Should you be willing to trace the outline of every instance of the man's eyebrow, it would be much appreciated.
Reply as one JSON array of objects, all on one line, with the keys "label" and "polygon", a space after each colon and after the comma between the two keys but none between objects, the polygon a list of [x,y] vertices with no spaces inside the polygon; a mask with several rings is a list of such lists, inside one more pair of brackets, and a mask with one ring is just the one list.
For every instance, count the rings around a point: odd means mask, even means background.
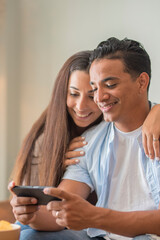
[{"label": "man's eyebrow", "polygon": [[111,80],[118,80],[120,78],[116,77],[114,77],[110,76],[100,81],[105,82]]},{"label": "man's eyebrow", "polygon": [[[120,78],[116,77],[113,77],[111,76],[106,78],[100,81],[102,82],[106,82],[112,80],[118,80]],[[90,81],[90,85],[94,85],[94,82],[92,81]]]}]

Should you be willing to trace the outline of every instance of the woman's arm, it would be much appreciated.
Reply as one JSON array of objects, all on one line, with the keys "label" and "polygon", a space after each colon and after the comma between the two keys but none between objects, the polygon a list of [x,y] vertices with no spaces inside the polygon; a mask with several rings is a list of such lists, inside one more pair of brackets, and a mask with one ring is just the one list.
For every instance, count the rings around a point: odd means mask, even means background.
[{"label": "woman's arm", "polygon": [[[34,229],[44,231],[49,231],[60,230],[63,228],[56,224],[55,219],[51,213],[47,211],[46,206],[38,206],[36,205],[37,201],[35,198],[22,197],[18,197],[12,192],[12,188],[15,186],[15,182],[11,182],[8,187],[12,194],[12,198],[10,203],[12,207],[14,215],[17,221],[18,221],[25,225],[29,225]],[[66,158],[64,162],[65,163],[64,167],[66,168],[69,164],[70,165],[78,163],[76,157],[83,156],[81,155],[85,154],[79,151],[73,151],[76,149],[81,147],[85,145],[86,143],[83,137],[80,136],[75,138],[71,141],[67,152],[65,156]],[[36,155],[38,151],[39,152],[39,147],[38,150],[36,149]]]},{"label": "woman's arm", "polygon": [[40,206],[36,205],[37,201],[35,198],[25,197],[18,197],[12,192],[12,188],[16,185],[15,184],[14,182],[11,182],[8,187],[12,194],[12,198],[10,203],[13,209],[13,212],[16,220],[25,225],[29,225],[34,229],[42,231],[57,231],[62,229],[64,228],[58,225],[57,226],[55,219],[51,213],[47,211],[46,206]]},{"label": "woman's arm", "polygon": [[145,153],[150,159],[154,159],[155,158],[158,160],[160,160],[160,104],[156,104],[158,105],[153,106],[145,121],[144,122],[142,129],[143,144]]},{"label": "woman's arm", "polygon": [[47,211],[46,206],[40,206],[39,209],[36,214],[34,221],[33,221],[29,224],[33,229],[41,231],[59,231],[65,228],[63,226],[59,226],[56,222],[56,220],[51,213]]}]

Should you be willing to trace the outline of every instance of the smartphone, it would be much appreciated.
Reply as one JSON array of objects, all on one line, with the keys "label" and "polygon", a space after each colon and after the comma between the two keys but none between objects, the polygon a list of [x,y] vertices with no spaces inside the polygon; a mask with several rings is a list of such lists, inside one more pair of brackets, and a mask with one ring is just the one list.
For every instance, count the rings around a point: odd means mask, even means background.
[{"label": "smartphone", "polygon": [[37,205],[46,205],[49,203],[47,202],[54,201],[60,201],[62,200],[58,198],[53,196],[44,194],[43,189],[47,187],[39,186],[16,186],[12,188],[12,191],[19,197],[33,197],[37,199],[38,200]]}]

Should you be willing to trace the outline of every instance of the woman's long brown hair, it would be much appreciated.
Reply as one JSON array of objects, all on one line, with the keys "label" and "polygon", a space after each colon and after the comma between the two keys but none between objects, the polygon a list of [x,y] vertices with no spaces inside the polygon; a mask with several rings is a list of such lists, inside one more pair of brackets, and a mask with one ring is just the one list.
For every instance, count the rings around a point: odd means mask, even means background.
[{"label": "woman's long brown hair", "polygon": [[[50,102],[48,106],[39,118],[33,125],[30,131],[24,140],[18,156],[13,170],[12,179],[19,185],[25,182],[26,186],[30,184],[31,174],[31,166],[33,150],[37,139],[42,133],[44,134],[43,139],[42,149],[41,156],[41,161],[39,169],[39,181],[40,185],[47,186],[57,186],[60,182],[64,171],[63,164],[64,156],[70,141],[74,137],[76,137],[75,129],[75,125],[67,110],[67,106],[66,104],[69,78],[72,72],[78,70],[86,71],[87,73],[89,63],[90,51],[82,51],[84,52],[79,52],[70,57],[64,64],[61,69],[56,79],[53,90],[52,95]],[[102,119],[100,117],[99,121]]]}]

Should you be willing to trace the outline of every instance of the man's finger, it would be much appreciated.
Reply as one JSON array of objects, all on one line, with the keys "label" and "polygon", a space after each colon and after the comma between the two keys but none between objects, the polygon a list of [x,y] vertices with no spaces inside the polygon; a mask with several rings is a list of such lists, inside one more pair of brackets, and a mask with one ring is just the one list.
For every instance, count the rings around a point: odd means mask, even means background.
[{"label": "man's finger", "polygon": [[63,199],[66,200],[70,200],[71,198],[71,194],[66,192],[66,191],[56,188],[45,188],[44,191],[45,194],[51,195],[55,197],[57,197],[63,200]]}]

